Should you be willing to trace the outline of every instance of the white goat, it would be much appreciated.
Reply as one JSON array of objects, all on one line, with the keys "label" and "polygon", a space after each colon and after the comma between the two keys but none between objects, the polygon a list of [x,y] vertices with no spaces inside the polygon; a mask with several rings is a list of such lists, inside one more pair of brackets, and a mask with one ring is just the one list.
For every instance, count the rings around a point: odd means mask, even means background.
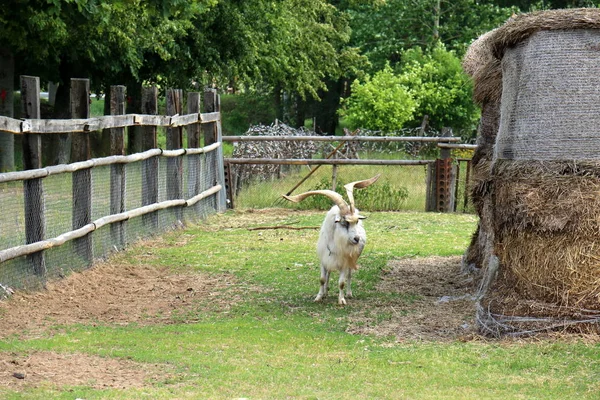
[{"label": "white goat", "polygon": [[339,285],[338,304],[345,305],[346,301],[344,294],[344,288],[348,297],[352,297],[351,282],[352,271],[359,269],[356,263],[366,243],[366,234],[361,220],[367,218],[359,214],[359,210],[355,208],[353,192],[354,188],[364,188],[374,183],[380,175],[367,180],[352,182],[344,186],[346,190],[349,202],[345,201],[341,195],[331,190],[318,190],[306,192],[295,196],[282,196],[288,200],[294,202],[299,202],[312,195],[324,195],[331,199],[335,204],[328,212],[322,224],[319,238],[317,244],[317,252],[321,265],[320,289],[315,299],[317,303],[327,296],[329,279],[331,271],[339,271]]}]

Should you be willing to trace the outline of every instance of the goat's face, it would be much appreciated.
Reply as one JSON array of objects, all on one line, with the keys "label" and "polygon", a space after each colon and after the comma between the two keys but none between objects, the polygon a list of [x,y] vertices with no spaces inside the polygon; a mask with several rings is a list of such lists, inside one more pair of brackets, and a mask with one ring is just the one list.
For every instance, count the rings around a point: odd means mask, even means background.
[{"label": "goat's face", "polygon": [[336,229],[337,233],[342,236],[346,238],[348,243],[352,245],[358,245],[364,236],[364,231],[361,220],[366,218],[358,214],[358,209],[353,215],[347,215],[343,216],[338,214],[335,219]]}]

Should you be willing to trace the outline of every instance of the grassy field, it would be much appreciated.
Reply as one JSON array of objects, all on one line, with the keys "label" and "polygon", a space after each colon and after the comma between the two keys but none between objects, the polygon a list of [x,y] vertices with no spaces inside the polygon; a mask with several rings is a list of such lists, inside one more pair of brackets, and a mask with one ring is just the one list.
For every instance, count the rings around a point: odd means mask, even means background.
[{"label": "grassy field", "polygon": [[[345,194],[340,184],[369,178],[377,174],[381,174],[379,181],[367,189],[355,193],[358,208],[364,207],[362,199],[368,196],[368,206],[379,211],[425,211],[427,166],[367,166],[339,166],[337,172],[338,193]],[[261,208],[277,206],[290,207],[298,207],[281,199],[281,195],[287,193],[310,172],[307,168],[296,168],[286,172],[282,178],[276,180],[256,181],[242,188],[234,200],[235,206],[242,208]],[[332,189],[332,166],[321,166],[316,172],[292,193],[296,194],[315,189]],[[458,189],[456,193],[456,211],[461,212],[472,212],[472,203],[464,201],[467,162],[461,162]],[[328,209],[330,205],[328,200],[319,201],[313,196],[299,206],[305,208],[313,208]],[[406,157],[400,154],[379,154],[364,154],[361,159],[401,159]]]},{"label": "grassy field", "polygon": [[[272,399],[292,398],[317,399],[596,399],[600,386],[600,355],[598,345],[573,340],[505,341],[482,340],[417,341],[388,336],[350,334],[349,329],[359,313],[373,326],[393,318],[382,305],[402,299],[403,314],[418,312],[411,307],[415,298],[408,294],[393,295],[376,289],[391,260],[432,256],[454,256],[462,254],[475,227],[476,219],[472,215],[407,212],[395,213],[369,213],[366,221],[369,239],[354,286],[355,296],[346,307],[339,307],[332,297],[324,303],[311,302],[317,290],[318,266],[315,261],[314,246],[318,234],[317,230],[251,230],[247,228],[290,224],[295,227],[320,225],[323,213],[276,210],[249,210],[210,217],[201,225],[168,234],[162,240],[139,244],[109,260],[117,269],[144,265],[151,268],[167,268],[174,273],[200,274],[207,278],[229,277],[232,283],[215,289],[211,295],[199,298],[184,312],[164,316],[161,323],[108,323],[98,320],[56,327],[51,315],[42,333],[20,332],[0,340],[0,356],[29,357],[41,352],[63,355],[83,354],[121,362],[134,362],[137,368],[163,370],[159,376],[145,381],[143,386],[123,389],[116,387],[99,388],[97,382],[68,386],[56,386],[50,381],[32,388],[0,387],[0,398],[11,399],[139,398],[156,399],[231,399],[235,398]],[[0,312],[0,331],[3,325],[3,316]]]}]

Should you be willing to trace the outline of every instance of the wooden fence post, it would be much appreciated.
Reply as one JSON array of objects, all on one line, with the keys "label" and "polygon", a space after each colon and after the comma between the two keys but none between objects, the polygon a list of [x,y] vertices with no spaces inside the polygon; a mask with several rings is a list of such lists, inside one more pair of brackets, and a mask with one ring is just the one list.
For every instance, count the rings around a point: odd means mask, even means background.
[{"label": "wooden fence post", "polygon": [[[91,168],[73,172],[72,179],[73,206],[72,215],[72,220],[73,230],[78,229],[90,223],[91,223],[92,203],[92,195]],[[89,79],[75,79],[74,77],[71,81],[70,103],[71,109],[71,118],[89,118]],[[81,132],[72,134],[72,162],[86,161],[91,158],[90,139],[88,132]],[[92,238],[91,234],[75,240],[75,245],[77,253],[90,265],[93,259]]]},{"label": "wooden fence post", "polygon": [[[124,164],[112,164],[110,172],[110,214],[118,214],[125,211],[125,187],[126,177]],[[126,112],[126,86],[111,86],[110,91],[110,115],[124,115]],[[110,131],[110,155],[125,155],[124,140],[125,128],[112,128]],[[119,249],[123,249],[125,245],[124,222],[111,223],[111,238],[114,245]]]},{"label": "wooden fence post", "polygon": [[[182,157],[169,157],[167,160],[167,200],[183,199],[183,161]],[[167,89],[166,96],[166,111],[168,116],[178,115],[182,115],[182,101],[183,91],[180,89]],[[180,127],[166,128],[166,144],[167,150],[174,150],[183,148],[183,129]],[[178,207],[174,210],[177,221],[183,222],[183,212],[182,208]]]},{"label": "wooden fence post", "polygon": [[[192,124],[187,126],[187,144],[188,148],[200,148],[200,124]],[[200,107],[200,92],[188,92],[187,99],[187,114],[199,113],[201,112]]]},{"label": "wooden fence post", "polygon": [[[142,197],[142,206],[158,203],[159,185],[159,156],[155,156],[143,161],[142,168],[142,186],[143,190]],[[158,115],[158,91],[156,86],[150,87],[143,87],[141,95],[142,99],[142,114],[151,115]],[[157,126],[146,126],[141,128],[142,136],[142,151],[158,148],[157,139]],[[150,231],[154,232],[158,227],[158,217],[157,212],[153,212],[142,217],[144,224]]]},{"label": "wooden fence post", "polygon": [[[214,166],[216,170],[216,180],[213,184],[220,183],[223,187],[221,191],[217,194],[216,207],[217,211],[225,211],[227,202],[225,188],[223,150],[222,145],[216,152],[216,158]],[[220,117],[216,123],[203,124],[204,138],[204,146],[217,142],[221,142],[222,135],[221,120]],[[204,99],[203,110],[205,113],[220,112],[220,98],[217,93],[217,89],[207,89],[204,94]]]},{"label": "wooden fence post", "polygon": [[[216,89],[208,89],[204,92],[202,109],[204,113],[210,113],[219,111],[218,104],[218,97]],[[202,125],[202,129],[204,134],[204,145],[207,146],[212,144],[217,141],[217,129],[215,123],[208,123]]]},{"label": "wooden fence post", "polygon": [[[44,201],[43,182],[41,178],[23,180],[24,189],[25,224],[26,234],[26,244],[34,243],[45,239],[46,227]],[[39,77],[21,76],[21,91],[22,117],[28,119],[40,119],[40,84]],[[41,134],[27,134],[23,135],[23,166],[25,170],[42,168],[42,157]],[[41,251],[28,256],[35,274],[45,279],[46,275],[45,253]]]},{"label": "wooden fence post", "polygon": [[[188,169],[188,182],[187,199],[191,198],[201,192],[201,160],[202,155],[198,154],[191,154],[187,156]],[[200,137],[201,125],[199,123],[186,126],[187,134],[187,148],[200,148]],[[200,113],[200,92],[188,92],[187,97],[187,113],[189,114]],[[200,212],[201,208],[201,204],[199,201],[194,207],[197,216]]]}]

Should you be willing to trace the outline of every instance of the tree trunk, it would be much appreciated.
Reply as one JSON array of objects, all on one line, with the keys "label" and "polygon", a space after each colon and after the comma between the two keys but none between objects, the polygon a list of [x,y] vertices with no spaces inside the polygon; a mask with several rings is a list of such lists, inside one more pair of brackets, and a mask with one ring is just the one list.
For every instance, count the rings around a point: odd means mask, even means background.
[{"label": "tree trunk", "polygon": [[434,43],[438,42],[439,40],[440,14],[441,16],[441,0],[436,0],[434,6],[434,12],[433,35]]},{"label": "tree trunk", "polygon": [[[10,50],[4,48],[0,48],[0,115],[10,117],[14,117],[14,58]],[[14,134],[6,132],[0,132],[0,172],[12,171],[15,169],[14,144]]]},{"label": "tree trunk", "polygon": [[[43,143],[44,165],[50,165],[66,164],[70,161],[71,145],[71,135],[67,133],[62,134],[43,135]],[[58,119],[67,119],[71,118],[70,107],[71,75],[72,68],[66,61],[61,59],[59,69],[60,81],[56,91],[53,118]]]},{"label": "tree trunk", "polygon": [[[126,113],[142,113],[142,84],[132,79],[126,83],[127,89],[127,106]],[[143,127],[135,126],[127,127],[127,150],[128,154],[134,154],[143,151],[143,137],[144,131]]]},{"label": "tree trunk", "polygon": [[344,82],[342,78],[338,80],[330,80],[326,82],[328,91],[320,91],[319,96],[320,94],[321,101],[315,103],[313,109],[315,120],[315,125],[314,129],[316,133],[323,135],[334,135],[338,126],[339,121],[337,111],[339,107],[341,94]]},{"label": "tree trunk", "polygon": [[274,89],[274,101],[276,112],[276,117],[279,121],[283,121],[283,114],[284,114],[282,98],[282,88],[280,84],[277,84]]},{"label": "tree trunk", "polygon": [[[92,157],[105,157],[111,155],[110,133],[110,129],[106,129],[104,130],[90,133],[91,148],[92,152]],[[103,115],[111,115],[110,108],[110,100],[111,98],[110,85],[106,85],[104,92],[104,110]]]},{"label": "tree trunk", "polygon": [[303,99],[300,95],[296,94],[296,100],[295,119],[294,123],[296,128],[299,128],[304,126],[305,118],[306,120],[307,106],[307,101]]}]

